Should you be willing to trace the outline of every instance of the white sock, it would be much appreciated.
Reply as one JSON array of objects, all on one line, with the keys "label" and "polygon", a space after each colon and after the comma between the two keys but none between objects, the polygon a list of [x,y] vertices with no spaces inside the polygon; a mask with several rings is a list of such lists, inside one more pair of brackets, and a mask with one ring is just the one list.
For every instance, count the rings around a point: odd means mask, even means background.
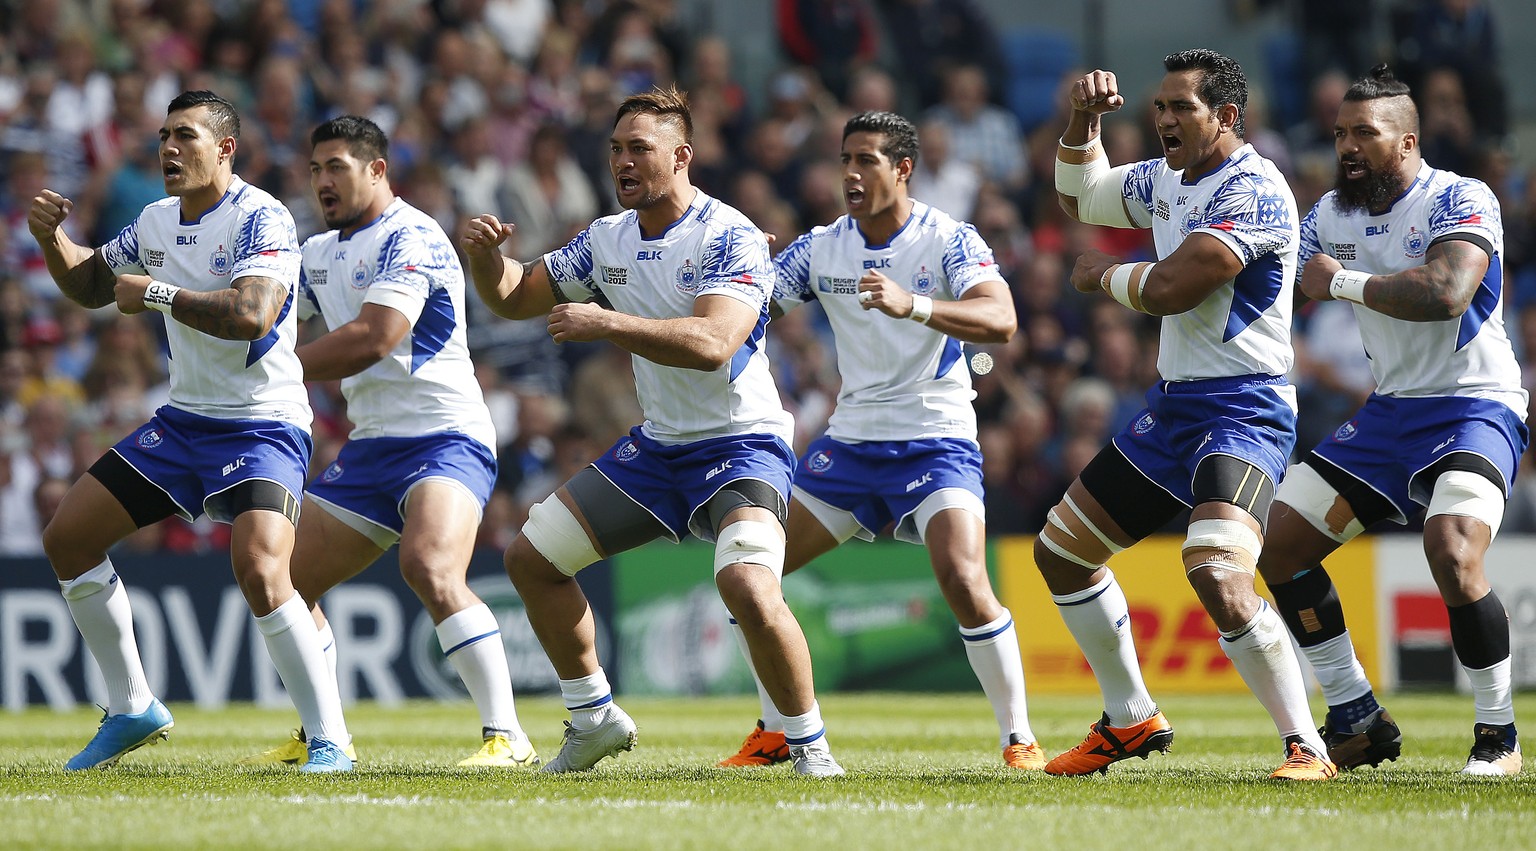
[{"label": "white sock", "polygon": [[441,647],[465,684],[480,713],[482,727],[505,732],[513,738],[525,736],[517,718],[507,659],[500,635],[498,621],[487,605],[482,602],[450,615],[437,625],[436,631]]},{"label": "white sock", "polygon": [[1282,739],[1297,735],[1320,755],[1327,755],[1326,746],[1312,724],[1303,677],[1284,620],[1265,602],[1261,601],[1260,609],[1249,622],[1237,630],[1222,633],[1219,643],[1223,651],[1233,663],[1245,682],[1271,716]]},{"label": "white sock", "polygon": [[334,632],[328,621],[326,625],[320,629],[318,634],[327,666],[332,679],[337,682],[339,689],[338,670],[338,654]]},{"label": "white sock", "polygon": [[782,732],[784,728],[784,719],[772,701],[756,672],[744,634],[738,622],[733,617],[729,621],[730,628],[741,654],[745,660],[756,687],[760,702],[760,719],[763,723],[765,732]]},{"label": "white sock", "polygon": [[993,709],[1000,730],[1000,748],[1013,744],[1012,738],[1016,736],[1018,743],[1027,744],[1036,741],[1028,722],[1024,675],[1016,630],[1010,611],[1004,609],[1003,614],[990,623],[977,627],[959,629],[967,657]]},{"label": "white sock", "polygon": [[1512,678],[1511,673],[1512,657],[1508,657],[1488,668],[1476,670],[1462,666],[1470,681],[1474,696],[1475,722],[1496,725],[1506,725],[1515,723],[1514,709],[1512,702]]},{"label": "white sock", "polygon": [[784,730],[787,744],[792,747],[807,747],[817,750],[829,750],[825,735],[825,729],[819,708],[819,703],[813,702],[811,709],[804,714],[797,716],[783,716]]},{"label": "white sock", "polygon": [[307,737],[312,741],[318,738],[343,747],[351,741],[345,724],[335,678],[329,672],[317,630],[308,606],[297,593],[269,614],[254,618],[275,667],[298,712]]},{"label": "white sock", "polygon": [[1089,588],[1072,594],[1052,597],[1068,628],[1093,671],[1102,692],[1110,727],[1127,727],[1151,718],[1158,711],[1145,686],[1134,646],[1127,601],[1112,572],[1106,569],[1104,579]]},{"label": "white sock", "polygon": [[613,702],[612,691],[603,669],[599,667],[595,673],[581,678],[559,680],[561,694],[564,705],[571,713],[573,727],[582,730],[594,729],[605,717],[609,707]]},{"label": "white sock", "polygon": [[108,698],[107,714],[138,714],[148,709],[154,699],[146,677],[134,634],[130,602],[126,590],[108,559],[75,579],[59,582],[60,589],[80,633],[102,673]]},{"label": "white sock", "polygon": [[1347,629],[1343,634],[1309,647],[1303,647],[1302,652],[1309,662],[1319,683],[1327,705],[1338,706],[1363,697],[1372,691],[1371,686],[1353,648],[1349,633]]}]

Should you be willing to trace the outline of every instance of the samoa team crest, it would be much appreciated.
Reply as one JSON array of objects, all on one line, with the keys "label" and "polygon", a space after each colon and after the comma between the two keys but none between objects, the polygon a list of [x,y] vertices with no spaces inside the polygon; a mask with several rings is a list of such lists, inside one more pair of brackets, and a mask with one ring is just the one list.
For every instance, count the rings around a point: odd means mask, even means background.
[{"label": "samoa team crest", "polygon": [[806,462],[806,466],[809,471],[814,474],[825,474],[833,465],[833,459],[829,451],[825,450],[819,450],[810,457]]},{"label": "samoa team crest", "polygon": [[1403,237],[1403,247],[1405,255],[1410,258],[1418,258],[1425,255],[1427,248],[1427,241],[1425,233],[1410,225],[1408,233]]},{"label": "samoa team crest", "polygon": [[1187,212],[1180,225],[1180,232],[1181,236],[1187,236],[1199,228],[1202,222],[1202,211],[1197,207],[1192,207]]},{"label": "samoa team crest", "polygon": [[223,277],[228,276],[232,270],[232,260],[230,255],[223,244],[220,244],[216,250],[210,255],[209,268],[210,273],[216,276]]},{"label": "samoa team crest", "polygon": [[361,289],[367,286],[370,276],[370,271],[365,261],[361,260],[352,270],[350,280],[352,286],[357,289]]},{"label": "samoa team crest", "polygon": [[333,461],[325,470],[321,476],[321,480],[326,483],[336,482],[344,473],[344,467],[340,461]]},{"label": "samoa team crest", "polygon": [[677,269],[675,275],[677,289],[686,294],[695,294],[698,288],[698,275],[697,268],[690,259],[686,259]]},{"label": "samoa team crest", "polygon": [[614,458],[618,461],[623,462],[627,462],[637,458],[640,453],[639,447],[633,439],[627,439],[614,450]]},{"label": "samoa team crest", "polygon": [[1346,442],[1350,440],[1358,434],[1358,427],[1356,421],[1352,420],[1340,425],[1332,437],[1337,441],[1342,442]]},{"label": "samoa team crest", "polygon": [[1135,422],[1132,427],[1133,433],[1139,436],[1144,435],[1152,431],[1156,424],[1155,416],[1150,412],[1144,412]]},{"label": "samoa team crest", "polygon": [[159,429],[146,429],[138,435],[137,442],[138,446],[145,449],[153,449],[158,447],[163,441],[163,435]]},{"label": "samoa team crest", "polygon": [[914,277],[912,283],[911,291],[915,294],[922,295],[929,295],[935,290],[935,277],[932,271],[928,270],[926,266],[922,266]]}]

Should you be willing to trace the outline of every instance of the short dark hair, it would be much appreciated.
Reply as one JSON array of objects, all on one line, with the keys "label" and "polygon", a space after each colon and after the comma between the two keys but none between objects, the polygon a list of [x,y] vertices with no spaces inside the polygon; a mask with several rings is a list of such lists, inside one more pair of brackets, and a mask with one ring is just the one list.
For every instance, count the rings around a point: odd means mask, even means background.
[{"label": "short dark hair", "polygon": [[1362,101],[1394,97],[1411,97],[1410,87],[1405,83],[1397,79],[1387,64],[1383,63],[1375,66],[1365,76],[1354,81],[1344,96],[1344,101]]},{"label": "short dark hair", "polygon": [[240,135],[240,119],[234,106],[231,102],[211,91],[205,90],[193,90],[184,92],[173,99],[168,106],[166,115],[200,106],[207,107],[207,125],[220,139],[228,136],[238,139]]},{"label": "short dark hair", "polygon": [[895,164],[906,158],[916,164],[919,156],[919,143],[916,129],[908,119],[889,111],[867,111],[851,117],[845,124],[842,137],[844,141],[853,133],[862,132],[881,134],[885,137],[879,151]]},{"label": "short dark hair", "polygon": [[673,85],[665,89],[656,86],[650,91],[631,95],[623,100],[617,109],[614,122],[615,126],[626,115],[631,113],[656,115],[660,122],[671,124],[680,128],[682,132],[683,141],[688,144],[692,143],[693,127],[687,96]]},{"label": "short dark hair", "polygon": [[370,162],[376,159],[388,160],[389,144],[387,136],[377,124],[368,118],[354,115],[343,115],[324,122],[312,131],[310,139],[312,148],[325,141],[340,140],[347,142],[349,152],[360,161]]},{"label": "short dark hair", "polygon": [[1172,72],[1194,70],[1200,72],[1201,77],[1196,93],[1206,105],[1215,110],[1229,103],[1237,107],[1237,117],[1234,127],[1234,134],[1240,138],[1244,137],[1245,129],[1244,117],[1248,95],[1246,77],[1239,63],[1227,56],[1209,49],[1199,48],[1173,53],[1164,58],[1165,71]]}]

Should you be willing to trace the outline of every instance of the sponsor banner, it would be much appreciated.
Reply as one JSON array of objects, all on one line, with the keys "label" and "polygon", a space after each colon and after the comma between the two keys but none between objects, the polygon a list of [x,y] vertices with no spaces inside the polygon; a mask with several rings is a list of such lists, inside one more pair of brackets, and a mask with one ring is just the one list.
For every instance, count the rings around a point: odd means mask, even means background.
[{"label": "sponsor banner", "polygon": [[[1211,694],[1249,691],[1218,643],[1220,635],[1184,577],[1181,556],[1183,539],[1177,536],[1154,536],[1115,556],[1109,563],[1128,601],[1134,638],[1147,686],[1154,695],[1169,693]],[[1100,692],[1091,671],[1061,617],[1033,561],[1033,537],[1007,537],[995,541],[1001,597],[1016,619],[1028,688],[1032,694],[1096,694]],[[1356,539],[1328,559],[1328,567],[1344,605],[1349,625],[1367,674],[1375,678],[1380,668],[1371,543]],[[1260,593],[1269,596],[1261,580],[1256,580]]]},{"label": "sponsor banner", "polygon": [[[848,543],[784,579],[784,595],[808,639],[817,690],[883,690],[954,691],[977,689],[953,618],[936,583],[924,547],[890,541]],[[712,694],[753,692],[752,679],[729,627],[729,614],[719,597],[712,576],[713,546],[691,541],[680,544],[656,543],[615,557],[614,592],[618,611],[616,623],[626,694]]]},{"label": "sponsor banner", "polygon": [[[1457,688],[1466,692],[1470,687],[1452,649],[1448,614],[1429,570],[1420,533],[1405,533],[1376,536],[1377,608],[1382,616],[1382,628],[1378,634],[1378,651],[1383,662],[1383,688]],[[1507,535],[1498,537],[1491,546],[1484,561],[1485,576],[1509,614],[1513,686],[1517,689],[1536,689],[1536,571],[1531,570],[1536,554],[1536,536]]]},{"label": "sponsor banner", "polygon": [[[244,599],[233,581],[227,556],[121,555],[112,557],[132,601],[136,637],[152,690],[165,701],[190,701],[212,709],[234,700],[273,706],[290,704]],[[326,594],[322,604],[337,639],[339,687],[345,703],[367,698],[388,704],[419,697],[462,699],[468,693],[442,652],[430,617],[401,577],[394,549],[361,575]],[[13,711],[35,703],[61,709],[107,701],[96,664],[85,649],[50,567],[41,559],[0,560],[0,704]],[[528,623],[523,607],[504,571],[499,552],[476,552],[469,571],[471,586],[497,616],[517,694],[558,693],[558,681]],[[600,563],[582,572],[581,581],[598,615],[599,654],[612,658],[611,627],[600,615],[612,612],[608,566]],[[607,666],[612,678],[619,673],[617,664]]]}]

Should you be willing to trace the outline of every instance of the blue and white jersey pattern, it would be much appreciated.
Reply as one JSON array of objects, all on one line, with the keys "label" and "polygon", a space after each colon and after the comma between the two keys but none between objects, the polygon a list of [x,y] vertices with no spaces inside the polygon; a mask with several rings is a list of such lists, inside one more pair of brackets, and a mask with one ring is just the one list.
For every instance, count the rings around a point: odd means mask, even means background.
[{"label": "blue and white jersey pattern", "polygon": [[860,307],[857,282],[868,270],[877,270],[915,294],[953,301],[980,282],[1002,279],[990,248],[973,228],[922,202],[915,202],[909,219],[885,245],[869,245],[856,222],[846,216],[801,236],[776,257],[775,300],[784,312],[815,299],[821,304],[833,329],[842,385],[827,435],[845,443],[951,438],[976,439],[975,395],[959,341],[926,325]]},{"label": "blue and white jersey pattern", "polygon": [[1309,214],[1302,226],[1301,264],[1320,251],[1337,259],[1345,268],[1375,275],[1389,275],[1424,265],[1427,251],[1434,242],[1448,238],[1466,239],[1490,251],[1490,264],[1466,312],[1458,318],[1426,322],[1397,319],[1361,305],[1352,305],[1380,395],[1405,397],[1464,396],[1502,401],[1524,419],[1528,398],[1503,321],[1503,233],[1499,201],[1484,183],[1424,164],[1409,189],[1382,215],[1359,212],[1344,214],[1335,208],[1333,191],[1325,195]]},{"label": "blue and white jersey pattern", "polygon": [[1126,175],[1122,188],[1126,208],[1137,227],[1151,227],[1158,258],[1168,258],[1191,233],[1206,233],[1222,241],[1243,262],[1243,270],[1190,311],[1162,318],[1158,368],[1164,380],[1181,381],[1252,374],[1285,375],[1293,361],[1291,334],[1292,297],[1297,260],[1299,213],[1292,192],[1276,167],[1245,143],[1213,172],[1191,183],[1160,159],[1135,163]]},{"label": "blue and white jersey pattern", "polygon": [[708,294],[730,297],[759,310],[759,319],[740,350],[723,366],[710,372],[660,365],[637,355],[632,357],[639,402],[647,418],[641,429],[644,435],[663,444],[679,444],[710,438],[753,433],[773,435],[792,443],[792,418],[782,407],[763,344],[774,273],[765,236],[742,213],[699,191],[688,210],[660,236],[643,238],[634,210],[596,220],[565,246],[543,256],[550,278],[571,301],[588,302],[601,293],[617,311],[644,318],[665,319],[693,316],[695,299]]},{"label": "blue and white jersey pattern", "polygon": [[100,251],[114,273],[147,274],[160,281],[199,293],[228,289],[236,279],[251,276],[271,278],[288,289],[274,327],[258,341],[221,340],[173,320],[165,322],[170,351],[170,404],[197,415],[223,419],[253,418],[286,421],[307,429],[312,419],[301,366],[295,353],[297,316],[293,308],[298,288],[299,255],[294,221],[289,211],[274,197],[236,177],[220,201],[196,221],[182,222],[179,198],[170,197],[151,204]]},{"label": "blue and white jersey pattern", "polygon": [[357,318],[366,302],[392,308],[405,316],[412,329],[385,358],[340,383],[354,427],[350,438],[407,437],[458,431],[484,444],[494,454],[498,440],[474,372],[466,339],[465,276],[453,245],[435,220],[397,197],[376,220],[344,239],[334,230],[311,237],[303,244],[299,315],[302,320],[318,313],[331,331]]}]

